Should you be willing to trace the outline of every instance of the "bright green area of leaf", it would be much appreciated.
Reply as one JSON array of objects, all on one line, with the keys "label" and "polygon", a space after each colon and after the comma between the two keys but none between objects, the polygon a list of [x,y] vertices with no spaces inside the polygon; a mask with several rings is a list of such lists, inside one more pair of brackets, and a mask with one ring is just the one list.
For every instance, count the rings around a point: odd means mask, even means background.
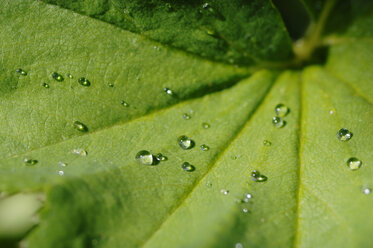
[{"label": "bright green area of leaf", "polygon": [[172,1],[154,0],[150,1],[136,0],[115,0],[111,1],[101,0],[45,0],[45,2],[52,3],[113,24],[121,28],[135,32],[162,43],[205,57],[220,61],[237,64],[259,64],[265,62],[272,62],[291,58],[291,43],[280,16],[270,1],[257,0],[253,1],[243,0],[223,0],[203,1],[199,0],[179,1]]},{"label": "bright green area of leaf", "polygon": [[[183,37],[177,25],[184,24],[192,7],[198,14],[201,4],[179,3],[186,9],[171,9],[167,13],[160,8],[138,10],[141,1],[123,1],[137,23],[142,23],[141,35],[106,18],[118,16],[110,4],[120,2],[78,1],[68,8],[115,24],[121,28],[39,1],[11,0],[0,3],[0,31],[3,42],[0,51],[0,90],[1,132],[0,191],[9,193],[22,192],[41,192],[47,196],[40,214],[40,223],[24,237],[22,243],[31,247],[111,247],[234,247],[238,243],[248,247],[371,247],[373,194],[362,194],[362,188],[373,188],[372,175],[373,151],[373,88],[371,83],[373,62],[372,9],[362,1],[353,4],[351,18],[343,29],[333,29],[333,25],[328,26],[327,35],[312,45],[330,45],[326,64],[309,66],[300,70],[276,72],[255,67],[245,68],[213,62],[195,55],[204,49],[204,44],[196,42],[189,46],[196,36],[192,36],[180,46],[168,42],[170,37]],[[248,23],[257,22],[267,27],[270,35],[281,27],[263,21],[279,18],[277,13],[256,11],[250,22],[229,19],[230,8],[218,7],[231,27],[221,26],[224,32],[235,32]],[[134,158],[140,149],[163,154],[169,159],[154,166],[141,165]],[[38,207],[34,197],[20,199],[31,202],[29,212],[19,218],[18,235],[24,235],[25,227],[33,224],[34,212]],[[283,128],[275,128],[271,122],[277,103],[282,103],[291,108]],[[194,139],[195,147],[189,150],[181,150],[176,140],[182,134]],[[353,138],[347,142],[340,142],[335,135],[340,128],[352,130]],[[363,160],[362,168],[354,172],[348,169],[346,162],[351,156]],[[255,169],[269,178],[265,183],[254,182],[249,175]],[[219,46],[212,46],[210,59],[226,61],[227,57],[216,51]],[[77,120],[86,124],[89,130],[84,134],[71,125]],[[149,22],[151,14],[160,18],[172,17],[159,23],[158,29]],[[185,172],[180,165],[186,161],[195,166],[195,172]],[[76,80],[84,76],[91,81],[91,87],[82,87]],[[64,82],[56,82],[50,75],[55,71],[65,76]],[[29,167],[22,162],[24,158],[38,159],[38,163]],[[88,156],[80,156],[71,152],[79,148],[86,149]],[[165,31],[168,24],[178,31],[167,36]],[[166,87],[172,89],[177,96],[169,96],[162,90]],[[143,30],[157,30],[158,40]],[[29,73],[25,77],[16,72],[16,68],[22,68]],[[257,38],[267,44],[267,36],[259,33]],[[241,202],[247,192],[253,195],[247,202]],[[10,213],[9,207],[0,211],[0,217]],[[365,10],[359,16],[356,6],[365,6]],[[211,147],[208,151],[200,150],[202,143]],[[268,54],[265,50],[256,47],[254,52]],[[16,235],[0,231],[0,237]],[[192,116],[188,121],[183,118],[184,112]],[[201,127],[205,122],[210,124],[210,129]],[[122,99],[129,103],[128,107],[121,105]],[[215,1],[217,7],[227,1]],[[12,198],[0,199],[0,205]],[[264,140],[270,141],[272,146],[265,146]],[[191,24],[186,30],[193,30],[196,26]],[[43,82],[50,84],[49,89],[42,86]],[[269,3],[262,2],[265,11]],[[161,1],[153,1],[156,7]],[[66,77],[70,72],[74,79]]]}]

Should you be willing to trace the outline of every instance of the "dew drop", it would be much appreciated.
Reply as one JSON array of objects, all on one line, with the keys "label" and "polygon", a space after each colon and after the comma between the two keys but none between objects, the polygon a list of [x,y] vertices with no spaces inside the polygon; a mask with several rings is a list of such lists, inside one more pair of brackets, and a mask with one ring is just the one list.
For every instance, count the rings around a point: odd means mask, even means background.
[{"label": "dew drop", "polygon": [[189,114],[185,113],[184,112],[183,117],[186,121],[187,120],[191,119],[191,116]]},{"label": "dew drop", "polygon": [[122,99],[121,104],[122,106],[127,107],[130,105],[125,101],[123,100]]},{"label": "dew drop", "polygon": [[82,123],[78,121],[75,121],[73,124],[75,128],[79,131],[83,132],[87,132],[88,130],[87,126]]},{"label": "dew drop", "polygon": [[256,170],[254,170],[251,174],[252,180],[256,182],[263,182],[267,181],[267,177],[264,175],[260,174],[260,172]]},{"label": "dew drop", "polygon": [[351,139],[353,135],[348,129],[344,128],[340,129],[337,133],[337,138],[342,141],[347,141]]},{"label": "dew drop", "polygon": [[289,108],[283,104],[278,104],[277,106],[276,104],[275,111],[276,116],[281,117],[285,117],[289,112]]},{"label": "dew drop", "polygon": [[363,192],[365,195],[369,195],[371,193],[371,189],[369,188],[365,188],[364,187]]},{"label": "dew drop", "polygon": [[243,248],[243,245],[240,243],[236,243],[235,246],[235,248]]},{"label": "dew drop", "polygon": [[38,163],[38,161],[33,159],[27,158],[26,157],[23,161],[26,165],[31,166],[29,165],[34,165]]},{"label": "dew drop", "polygon": [[347,165],[350,169],[351,170],[357,170],[361,167],[362,163],[363,162],[358,159],[354,157],[351,158],[347,160]]},{"label": "dew drop", "polygon": [[180,147],[185,150],[193,148],[194,144],[194,141],[187,137],[188,136],[183,135],[178,138],[178,142]]},{"label": "dew drop", "polygon": [[264,140],[263,143],[265,146],[271,146],[272,143],[270,141],[266,140]]},{"label": "dew drop", "polygon": [[244,208],[242,210],[244,213],[248,213],[250,211],[246,208]]},{"label": "dew drop", "polygon": [[204,151],[208,151],[210,149],[209,146],[208,146],[204,144],[203,143],[200,147],[201,150]]},{"label": "dew drop", "polygon": [[159,161],[165,161],[169,159],[161,153],[159,153],[156,155],[156,159]]},{"label": "dew drop", "polygon": [[154,165],[154,157],[150,152],[145,150],[142,150],[138,152],[135,157],[138,162],[145,165]]},{"label": "dew drop", "polygon": [[77,148],[79,149],[74,149],[73,148],[72,153],[75,154],[82,156],[87,156],[88,152],[87,154],[87,151],[81,148]]},{"label": "dew drop", "polygon": [[59,160],[58,165],[62,167],[66,167],[67,165],[67,164],[61,161],[60,162]]},{"label": "dew drop", "polygon": [[273,117],[272,120],[272,122],[275,127],[280,128],[284,127],[286,123],[282,118],[275,116],[277,117]]},{"label": "dew drop", "polygon": [[83,77],[82,77],[78,79],[78,83],[82,85],[82,86],[86,86],[87,87],[91,85],[90,81],[87,79]]},{"label": "dew drop", "polygon": [[205,122],[201,124],[203,125],[201,126],[205,129],[206,129],[210,128],[210,124],[209,124]]},{"label": "dew drop", "polygon": [[190,172],[195,170],[195,167],[189,163],[188,162],[184,162],[182,165],[182,167],[185,171]]},{"label": "dew drop", "polygon": [[204,13],[208,15],[211,15],[222,21],[226,20],[225,19],[225,18],[220,12],[213,8],[212,7],[209,3],[204,3],[201,8],[200,13]]},{"label": "dew drop", "polygon": [[41,85],[45,88],[49,88],[50,87],[49,84],[45,83],[44,83]]},{"label": "dew drop", "polygon": [[20,68],[16,70],[20,75],[25,76],[27,75],[27,72]]},{"label": "dew drop", "polygon": [[237,156],[236,155],[232,155],[231,158],[232,160],[236,160],[237,158]]},{"label": "dew drop", "polygon": [[52,78],[59,82],[62,82],[64,80],[63,76],[56,72],[53,72],[52,74]]},{"label": "dew drop", "polygon": [[211,182],[207,182],[206,185],[206,187],[211,188],[212,187],[212,183]]},{"label": "dew drop", "polygon": [[108,86],[109,87],[113,88],[114,86],[114,84],[113,83],[109,83],[107,84]]},{"label": "dew drop", "polygon": [[67,76],[68,78],[73,79],[73,75],[69,73],[68,75],[67,73]]},{"label": "dew drop", "polygon": [[224,195],[228,195],[229,194],[229,190],[223,189],[221,189],[220,192]]},{"label": "dew drop", "polygon": [[168,88],[164,88],[164,91],[167,95],[174,96],[174,92],[172,90]]},{"label": "dew drop", "polygon": [[59,176],[63,176],[64,175],[64,171],[61,170],[57,172]]}]

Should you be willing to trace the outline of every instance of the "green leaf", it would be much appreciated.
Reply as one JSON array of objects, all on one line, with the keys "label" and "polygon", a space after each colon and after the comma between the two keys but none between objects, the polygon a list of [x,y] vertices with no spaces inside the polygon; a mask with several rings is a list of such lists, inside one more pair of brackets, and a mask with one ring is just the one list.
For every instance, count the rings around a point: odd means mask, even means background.
[{"label": "green leaf", "polygon": [[[348,3],[339,3],[333,8],[333,1],[327,1],[319,19],[315,16],[311,28],[298,47],[294,61],[289,61],[291,48],[289,39],[278,12],[269,1],[210,1],[213,11],[204,12],[201,1],[48,1],[8,0],[0,3],[0,35],[2,39],[0,73],[1,144],[0,149],[0,247],[8,247],[20,241],[19,246],[64,248],[99,247],[306,247],[371,247],[372,213],[373,195],[366,190],[373,188],[373,141],[372,40],[373,6],[361,0]],[[167,160],[148,165],[141,164],[134,158],[141,149],[166,156]],[[284,117],[285,125],[279,129],[272,122],[275,106],[281,103],[288,107],[290,112]],[[184,150],[179,146],[177,138],[184,134],[193,140],[193,148]],[[344,142],[335,136],[342,127],[352,131],[352,139]],[[363,162],[360,169],[353,171],[347,166],[347,160],[354,156]],[[345,6],[351,6],[348,21],[337,23]],[[268,179],[263,182],[253,181],[252,174],[256,170]],[[220,36],[205,35],[208,23]],[[181,167],[185,161],[194,166],[194,171],[186,171]],[[89,80],[90,86],[81,85],[78,80],[83,77]],[[65,79],[57,81],[51,76],[56,71]],[[87,128],[79,130],[73,125],[77,120]],[[325,63],[306,65],[315,61],[322,61],[325,56]],[[244,37],[247,33],[254,32],[249,41]],[[18,73],[17,68],[22,68],[28,75]],[[224,36],[235,42],[222,42]],[[200,149],[205,144],[209,149]]]}]

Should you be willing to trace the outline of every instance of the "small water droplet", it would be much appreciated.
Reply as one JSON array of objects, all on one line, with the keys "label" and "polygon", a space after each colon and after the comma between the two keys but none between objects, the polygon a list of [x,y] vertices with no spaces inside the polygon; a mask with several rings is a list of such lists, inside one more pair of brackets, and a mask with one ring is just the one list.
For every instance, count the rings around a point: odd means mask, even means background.
[{"label": "small water droplet", "polygon": [[203,143],[200,147],[202,151],[208,151],[210,149],[209,146],[208,146],[204,144]]},{"label": "small water droplet", "polygon": [[365,188],[364,187],[363,192],[365,195],[369,195],[371,193],[371,189],[369,188]]},{"label": "small water droplet", "polygon": [[161,153],[159,153],[156,155],[156,159],[159,161],[165,161],[169,159]]},{"label": "small water droplet", "polygon": [[138,152],[135,157],[137,161],[141,163],[141,164],[148,165],[153,165],[155,164],[155,160],[153,155],[148,151],[144,150],[142,150]]},{"label": "small water droplet", "polygon": [[278,104],[277,106],[276,104],[275,111],[276,116],[281,117],[285,117],[289,112],[289,108],[283,104]]},{"label": "small water droplet", "polygon": [[178,143],[181,148],[185,150],[190,149],[194,147],[194,141],[187,137],[188,136],[183,135],[178,138]]},{"label": "small water droplet", "polygon": [[87,79],[83,77],[82,77],[78,79],[78,83],[82,85],[82,86],[86,86],[87,87],[91,85],[90,81]]},{"label": "small water droplet", "polygon": [[33,159],[27,158],[26,157],[23,161],[26,165],[31,166],[29,165],[34,165],[38,163],[38,161]]},{"label": "small water droplet", "polygon": [[72,153],[75,154],[82,156],[87,156],[88,152],[87,154],[87,151],[81,148],[77,148],[79,149],[74,149],[73,148]]},{"label": "small water droplet", "polygon": [[185,113],[184,112],[183,117],[186,121],[187,120],[191,119],[191,116],[189,114]]},{"label": "small water droplet", "polygon": [[207,3],[207,2],[203,4],[201,9],[200,12],[200,13],[204,13],[208,15],[211,15],[222,21],[226,20],[225,19],[225,18],[220,12],[213,8],[212,7],[209,3]]},{"label": "small water droplet", "polygon": [[221,189],[220,192],[224,195],[228,195],[229,194],[229,190],[223,189]]},{"label": "small water droplet", "polygon": [[334,110],[330,110],[329,113],[329,114],[333,115],[331,114],[334,114]]},{"label": "small water droplet", "polygon": [[232,160],[236,160],[237,158],[237,156],[236,155],[232,155],[231,158]]},{"label": "small water droplet", "polygon": [[107,85],[112,88],[114,87],[114,84],[112,83],[108,83]]},{"label": "small water droplet", "polygon": [[127,107],[129,106],[129,104],[123,100],[122,99],[121,104],[122,106]]},{"label": "small water droplet", "polygon": [[83,132],[87,132],[88,130],[87,126],[82,123],[78,121],[75,121],[73,124],[75,128],[79,131]]},{"label": "small water droplet", "polygon": [[168,88],[164,88],[164,91],[167,95],[174,96],[174,92],[172,90]]},{"label": "small water droplet", "polygon": [[59,172],[58,170],[58,174],[59,176],[63,176],[64,175],[64,171],[60,170]]},{"label": "small water droplet", "polygon": [[45,88],[49,88],[50,87],[49,84],[45,83],[44,83],[41,85]]},{"label": "small water droplet", "polygon": [[67,164],[61,161],[60,162],[59,160],[58,165],[62,167],[66,167],[67,165]]},{"label": "small water droplet", "polygon": [[244,213],[248,213],[250,211],[246,208],[244,208],[242,210]]},{"label": "small water droplet", "polygon": [[20,75],[25,76],[27,75],[27,72],[20,68],[16,70]]},{"label": "small water droplet", "polygon": [[201,126],[205,129],[206,129],[210,128],[210,124],[209,124],[205,122],[201,124],[203,125]]},{"label": "small water droplet", "polygon": [[358,159],[354,157],[351,158],[347,160],[347,165],[350,169],[351,170],[356,170],[360,168],[362,164],[362,163],[363,162]]},{"label": "small water droplet", "polygon": [[260,174],[260,172],[256,170],[254,170],[251,174],[252,180],[258,182],[263,182],[267,181],[267,177],[264,175]]},{"label": "small water droplet", "polygon": [[277,117],[273,117],[272,120],[272,122],[275,127],[280,128],[284,127],[286,123],[282,118],[275,116]]},{"label": "small water droplet", "polygon": [[206,187],[211,188],[212,187],[212,183],[211,182],[207,182],[206,185]]},{"label": "small water droplet", "polygon": [[235,248],[243,248],[243,245],[240,243],[236,243],[235,246]]},{"label": "small water droplet", "polygon": [[353,135],[348,129],[344,128],[340,129],[337,133],[337,138],[342,141],[347,141],[351,139]]},{"label": "small water droplet", "polygon": [[59,82],[62,82],[64,80],[63,76],[56,72],[53,72],[51,76],[52,76],[52,78]]},{"label": "small water droplet", "polygon": [[270,141],[266,140],[264,140],[263,143],[265,146],[271,146],[272,143]]},{"label": "small water droplet", "polygon": [[73,75],[69,73],[68,75],[67,73],[67,76],[68,78],[73,79]]},{"label": "small water droplet", "polygon": [[190,172],[195,170],[195,167],[189,163],[188,162],[184,162],[182,165],[182,167],[185,171]]}]

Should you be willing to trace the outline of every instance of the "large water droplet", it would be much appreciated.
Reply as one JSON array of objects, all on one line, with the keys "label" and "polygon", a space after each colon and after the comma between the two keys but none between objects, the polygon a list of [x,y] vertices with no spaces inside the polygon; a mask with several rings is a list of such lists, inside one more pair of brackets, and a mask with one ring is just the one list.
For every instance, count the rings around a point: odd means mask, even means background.
[{"label": "large water droplet", "polygon": [[201,126],[205,129],[206,129],[210,128],[210,124],[209,124],[205,122],[201,124],[203,125]]},{"label": "large water droplet", "polygon": [[354,157],[350,158],[347,161],[347,165],[350,169],[351,170],[356,170],[360,168],[362,164],[362,163],[363,162],[358,159]]},{"label": "large water droplet", "polygon": [[38,163],[38,161],[33,159],[27,158],[26,157],[23,161],[26,165],[31,166],[29,165],[34,165]]},{"label": "large water droplet", "polygon": [[256,170],[254,170],[251,174],[252,180],[258,182],[263,182],[267,181],[267,177],[264,175],[260,174],[260,172]]},{"label": "large water droplet", "polygon": [[289,108],[283,104],[278,104],[275,108],[275,114],[279,117],[285,117],[289,112]]},{"label": "large water droplet", "polygon": [[184,162],[182,165],[182,168],[186,171],[190,172],[195,170],[195,167],[189,163],[188,162]]},{"label": "large water droplet", "polygon": [[189,114],[185,113],[184,112],[183,117],[186,121],[187,120],[191,119],[191,116]]},{"label": "large water droplet", "polygon": [[203,143],[200,147],[202,151],[208,151],[210,149],[209,146],[208,146],[204,144]]},{"label": "large water droplet", "polygon": [[185,150],[193,148],[194,144],[194,141],[187,137],[188,136],[183,135],[178,138],[178,142],[180,147]]},{"label": "large water droplet", "polygon": [[88,130],[87,126],[82,123],[78,121],[75,121],[73,124],[75,128],[79,131],[83,132],[87,132]]},{"label": "large water droplet", "polygon": [[50,87],[49,84],[45,83],[44,83],[41,85],[45,88],[49,88]]},{"label": "large water droplet", "polygon": [[90,81],[87,79],[83,77],[82,77],[78,79],[78,83],[82,85],[82,86],[86,86],[87,87],[91,85]]},{"label": "large water droplet", "polygon": [[159,153],[156,155],[156,159],[159,161],[165,161],[169,159],[161,153]]},{"label": "large water droplet", "polygon": [[280,128],[284,127],[286,123],[282,118],[275,116],[277,117],[273,117],[272,120],[272,122],[275,127]]},{"label": "large water droplet", "polygon": [[52,74],[52,78],[59,82],[62,82],[64,80],[63,76],[56,72],[53,72]]},{"label": "large water droplet", "polygon": [[137,161],[141,163],[141,164],[148,165],[154,165],[155,159],[154,161],[154,157],[149,151],[143,150],[142,150],[138,152],[135,157]]},{"label": "large water droplet", "polygon": [[27,75],[27,72],[20,68],[16,70],[20,75],[25,76]]},{"label": "large water droplet", "polygon": [[351,139],[353,135],[348,129],[344,128],[340,129],[337,133],[337,138],[342,141],[347,141]]},{"label": "large water droplet", "polygon": [[272,143],[270,141],[266,140],[264,140],[263,143],[265,146],[271,146]]}]

